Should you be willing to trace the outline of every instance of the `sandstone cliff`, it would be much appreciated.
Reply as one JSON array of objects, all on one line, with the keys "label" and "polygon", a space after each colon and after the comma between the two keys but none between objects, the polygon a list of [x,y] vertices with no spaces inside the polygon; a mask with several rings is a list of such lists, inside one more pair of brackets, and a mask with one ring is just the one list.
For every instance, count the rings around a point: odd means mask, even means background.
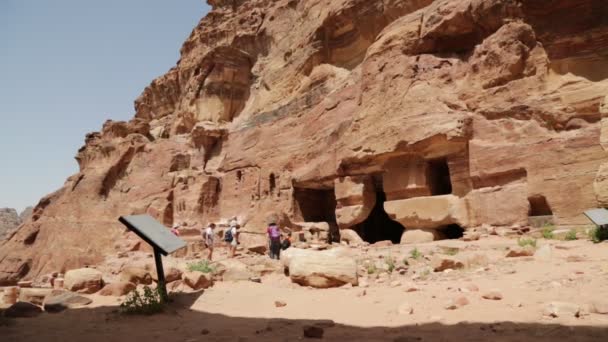
[{"label": "sandstone cliff", "polygon": [[31,213],[32,209],[31,207],[27,207],[22,213],[18,214],[16,210],[11,208],[0,208],[0,244],[11,235],[18,227],[22,223],[28,218]]},{"label": "sandstone cliff", "polygon": [[[433,238],[451,237],[460,230],[485,224],[497,226],[527,225],[531,217],[548,217],[557,225],[586,225],[582,210],[608,204],[608,117],[608,3],[603,0],[208,0],[214,9],[199,23],[181,49],[181,58],[175,67],[151,83],[135,102],[136,116],[129,122],[107,122],[100,132],[90,133],[76,156],[81,171],[68,179],[62,188],[39,201],[30,220],[0,250],[0,285],[54,271],[98,262],[107,254],[120,250],[124,232],[116,217],[123,214],[150,213],[168,225],[178,221],[192,227],[237,216],[248,232],[262,231],[268,214],[277,215],[283,223],[297,228],[299,222],[328,222],[333,227],[354,230],[367,241],[411,242],[408,232],[428,233]],[[248,243],[259,236],[245,234]]]}]

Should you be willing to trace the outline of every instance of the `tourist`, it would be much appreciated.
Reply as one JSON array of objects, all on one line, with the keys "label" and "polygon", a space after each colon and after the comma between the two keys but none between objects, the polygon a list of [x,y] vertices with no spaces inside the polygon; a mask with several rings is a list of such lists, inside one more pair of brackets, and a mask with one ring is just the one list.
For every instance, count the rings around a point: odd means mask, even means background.
[{"label": "tourist", "polygon": [[215,232],[214,231],[215,227],[216,227],[214,223],[210,223],[204,231],[203,234],[203,238],[205,245],[208,250],[208,260],[211,261],[214,247],[214,236]]},{"label": "tourist", "polygon": [[236,220],[232,220],[230,223],[230,227],[226,233],[225,236],[226,234],[225,240],[229,243],[230,251],[230,257],[233,258],[235,257],[239,238],[239,232],[240,224],[239,226]]},{"label": "tourist", "polygon": [[268,238],[269,238],[270,254],[271,259],[280,259],[281,241],[281,236],[279,227],[277,226],[275,222],[271,222],[267,230]]},{"label": "tourist", "polygon": [[291,245],[291,241],[292,233],[290,232],[288,232],[286,236],[283,240],[281,244],[281,249],[284,250],[288,249]]},{"label": "tourist", "polygon": [[179,236],[180,234],[179,229],[180,225],[176,223],[172,226],[171,230],[171,234],[172,232],[175,236]]}]

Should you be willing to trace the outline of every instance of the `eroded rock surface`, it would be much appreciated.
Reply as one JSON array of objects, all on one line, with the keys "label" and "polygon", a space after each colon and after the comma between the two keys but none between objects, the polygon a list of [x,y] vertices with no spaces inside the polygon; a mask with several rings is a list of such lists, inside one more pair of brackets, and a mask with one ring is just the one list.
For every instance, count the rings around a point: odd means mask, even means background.
[{"label": "eroded rock surface", "polygon": [[444,237],[449,226],[466,229],[486,224],[499,226],[526,225],[530,217],[549,216],[556,225],[587,225],[582,211],[606,203],[606,102],[608,91],[608,58],[606,52],[608,5],[604,0],[573,1],[501,0],[335,0],[289,1],[250,0],[229,2],[210,1],[214,9],[199,23],[182,47],[178,65],[152,82],[135,102],[135,116],[130,122],[105,122],[100,132],[89,133],[76,157],[81,169],[57,191],[41,199],[27,222],[0,248],[0,284],[12,284],[23,278],[97,264],[108,254],[141,249],[146,246],[124,243],[124,229],[116,219],[120,215],[149,213],[167,226],[177,223],[194,231],[211,221],[224,222],[235,216],[243,226],[242,243],[251,246],[265,242],[263,234],[270,213],[297,232],[301,228],[293,222],[327,222],[326,240],[337,241],[337,228],[352,229],[370,243],[379,241],[408,242],[403,229],[415,240]]}]

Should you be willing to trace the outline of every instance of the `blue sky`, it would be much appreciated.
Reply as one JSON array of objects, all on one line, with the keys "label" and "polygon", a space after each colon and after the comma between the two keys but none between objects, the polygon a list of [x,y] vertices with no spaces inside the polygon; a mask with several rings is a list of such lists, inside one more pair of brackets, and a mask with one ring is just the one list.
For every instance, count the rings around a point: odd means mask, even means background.
[{"label": "blue sky", "polygon": [[152,80],[165,72],[177,62],[181,45],[209,8],[204,0],[0,0],[0,207],[13,207],[20,210],[29,205],[35,205],[41,197],[61,187],[67,177],[79,171],[74,156],[83,143],[86,132],[99,131],[105,119],[128,120],[134,115],[133,101]]}]

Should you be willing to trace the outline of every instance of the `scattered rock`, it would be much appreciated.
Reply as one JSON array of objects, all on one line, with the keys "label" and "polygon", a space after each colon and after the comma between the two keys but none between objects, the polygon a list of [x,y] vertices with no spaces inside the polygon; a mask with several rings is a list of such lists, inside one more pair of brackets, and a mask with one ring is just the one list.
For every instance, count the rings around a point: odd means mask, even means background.
[{"label": "scattered rock", "polygon": [[529,246],[525,246],[527,247],[515,247],[509,250],[509,251],[506,256],[507,257],[524,257],[533,256],[535,251],[533,250],[535,249]]},{"label": "scattered rock", "polygon": [[67,271],[64,278],[64,285],[67,290],[80,293],[88,293],[86,294],[94,293],[100,290],[103,286],[102,274],[100,271],[90,268],[83,268]]},{"label": "scattered rock", "polygon": [[466,285],[462,288],[460,289],[465,290],[461,292],[478,292],[479,290],[478,286],[474,284],[471,283]]},{"label": "scattered rock", "polygon": [[283,301],[275,301],[274,303],[276,308],[280,307],[284,307],[288,304]]},{"label": "scattered rock", "polygon": [[125,267],[121,272],[120,278],[122,282],[127,282],[132,283],[136,285],[142,284],[144,285],[148,285],[152,284],[153,279],[149,271],[143,268],[135,267]]},{"label": "scattered rock", "polygon": [[498,290],[492,290],[488,292],[483,294],[482,297],[482,298],[490,300],[502,300],[503,298],[503,297],[502,293]]},{"label": "scattered rock", "polygon": [[357,293],[357,297],[361,297],[366,296],[367,293],[366,290],[363,290]]},{"label": "scattered rock", "polygon": [[136,285],[132,283],[128,282],[118,282],[116,283],[112,283],[105,285],[103,289],[99,293],[99,295],[106,296],[113,296],[117,297],[125,295],[132,291],[136,289]]},{"label": "scattered rock", "polygon": [[19,302],[28,302],[37,305],[42,305],[46,296],[50,294],[52,290],[50,289],[24,288],[20,290],[19,297]]},{"label": "scattered rock", "polygon": [[28,302],[17,302],[9,307],[9,308],[5,310],[4,315],[5,317],[16,318],[28,318],[37,316],[42,313],[42,309],[38,306]]},{"label": "scattered rock", "polygon": [[459,260],[455,258],[439,255],[433,257],[431,262],[431,266],[435,272],[439,272],[444,271],[448,269],[460,269],[464,267],[464,264]]},{"label": "scattered rock", "polygon": [[391,247],[393,244],[393,242],[389,240],[382,240],[384,241],[379,241],[370,245],[373,247]]},{"label": "scattered rock", "polygon": [[413,314],[414,310],[411,304],[407,302],[403,302],[398,308],[398,313],[401,315],[408,315]]},{"label": "scattered rock", "polygon": [[18,287],[23,288],[31,288],[33,282],[31,281],[20,281],[17,283]]},{"label": "scattered rock", "polygon": [[568,255],[566,259],[567,262],[582,262],[586,261],[586,258],[584,256],[576,255]]},{"label": "scattered rock", "polygon": [[303,327],[303,334],[305,338],[315,338],[319,339],[323,338],[324,333],[324,329],[317,326],[307,325]]},{"label": "scattered rock", "polygon": [[405,285],[404,291],[407,292],[415,292],[420,290],[420,288],[414,285],[407,285],[406,287]]},{"label": "scattered rock", "polygon": [[188,286],[194,290],[205,289],[211,287],[213,284],[213,280],[210,274],[203,273],[198,271],[193,271],[191,272],[184,272],[182,276],[182,281]]},{"label": "scattered rock", "polygon": [[465,232],[463,239],[465,241],[476,241],[480,239],[481,235],[480,233],[476,232]]},{"label": "scattered rock", "polygon": [[394,280],[396,281],[392,281],[390,284],[391,287],[397,287],[401,285],[401,282],[398,280]]},{"label": "scattered rock", "polygon": [[248,269],[247,265],[240,261],[232,259],[228,259],[220,262],[222,269],[218,272],[221,274],[224,281],[247,281],[252,278],[256,276]]},{"label": "scattered rock", "polygon": [[72,292],[58,290],[54,290],[44,299],[44,310],[53,313],[60,312],[66,309],[71,308],[75,308],[87,305],[93,302],[92,300],[86,297],[77,294]]},{"label": "scattered rock", "polygon": [[553,317],[579,317],[581,308],[578,304],[571,303],[565,302],[552,302],[547,304],[543,310],[543,315]]}]

